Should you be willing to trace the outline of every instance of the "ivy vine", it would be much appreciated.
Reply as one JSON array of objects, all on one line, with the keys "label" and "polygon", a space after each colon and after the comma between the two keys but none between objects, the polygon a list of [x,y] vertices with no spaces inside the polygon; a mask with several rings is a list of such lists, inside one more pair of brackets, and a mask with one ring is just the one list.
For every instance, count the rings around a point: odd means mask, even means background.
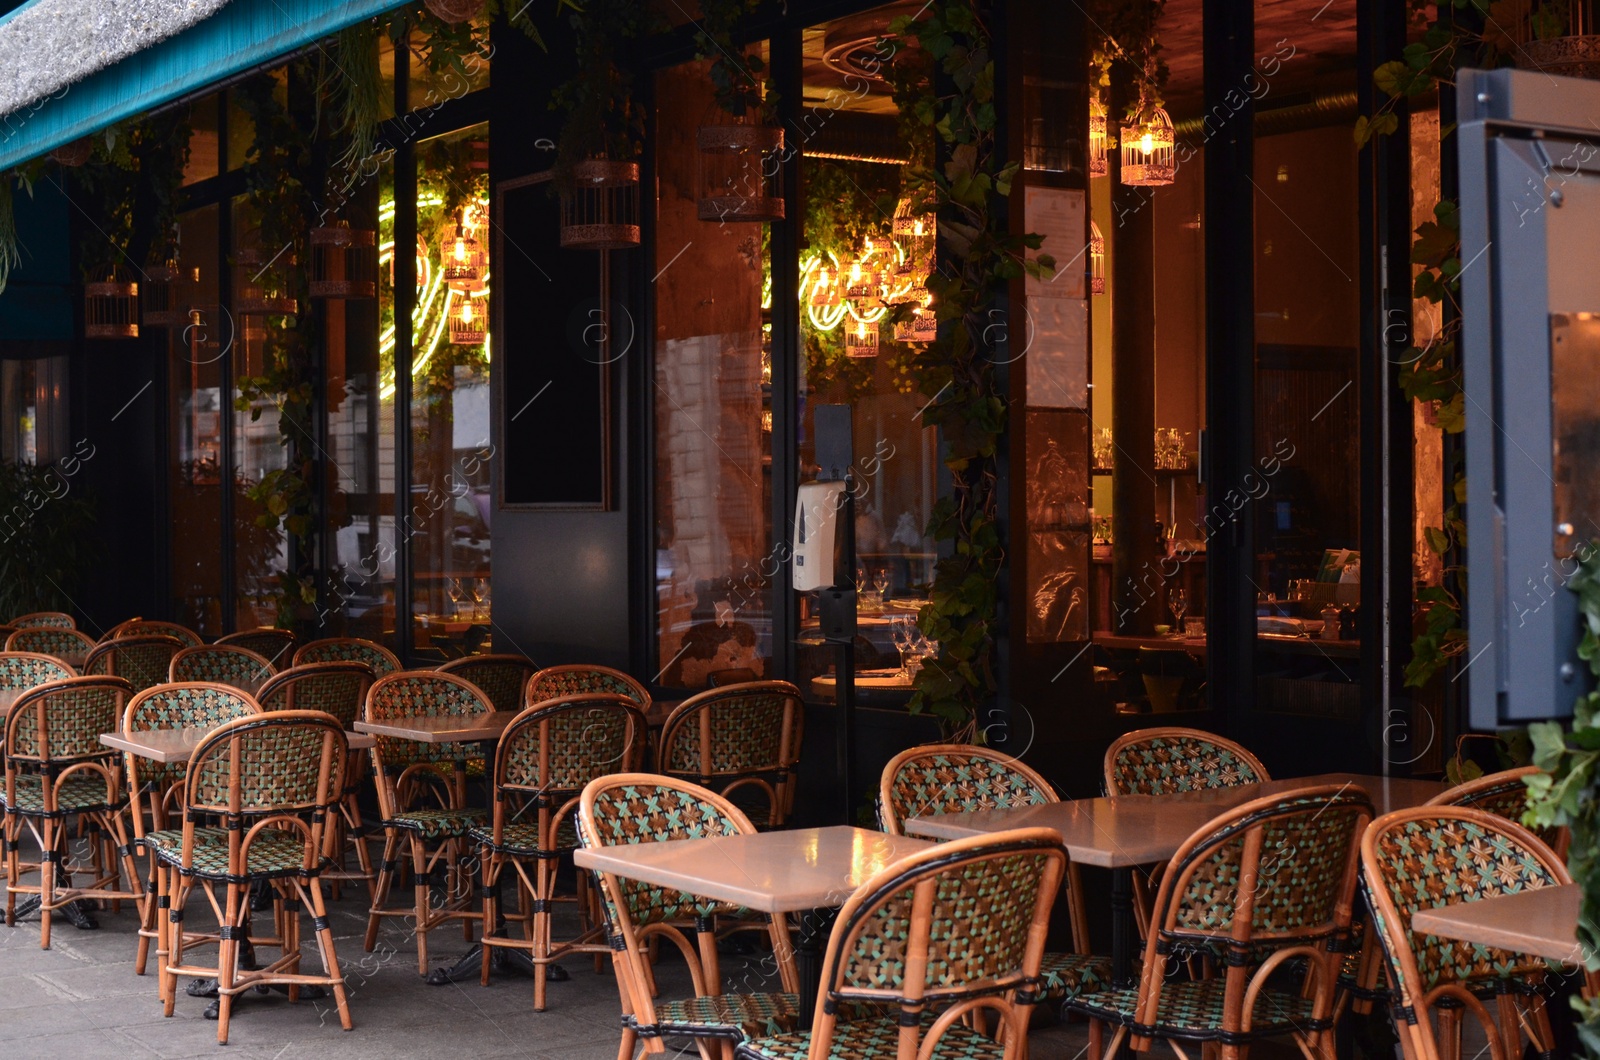
[{"label": "ivy vine", "polygon": [[999,529],[997,454],[1007,426],[1007,405],[996,376],[989,311],[1007,283],[1027,273],[1048,276],[1055,265],[1049,254],[1026,255],[1042,246],[1043,236],[1009,234],[996,202],[1011,194],[1020,165],[1004,161],[996,137],[995,68],[985,0],[935,0],[915,16],[896,19],[890,30],[903,39],[914,38],[921,47],[900,49],[892,61],[933,65],[923,91],[896,101],[945,144],[947,158],[940,167],[908,166],[907,178],[917,202],[938,212],[942,261],[928,281],[941,332],[919,361],[919,387],[930,401],[922,415],[924,424],[938,426],[952,490],[935,504],[927,533],[945,545],[918,627],[939,645],[938,656],[918,674],[911,710],[933,712],[951,736],[982,739],[974,718],[995,693],[995,635],[1000,616],[998,578],[1006,557]]},{"label": "ivy vine", "polygon": [[[1528,728],[1534,747],[1533,763],[1542,771],[1528,775],[1529,807],[1524,821],[1534,827],[1565,827],[1571,830],[1571,844],[1567,858],[1568,869],[1583,892],[1577,936],[1587,969],[1600,971],[1600,788],[1600,690],[1577,697],[1570,733],[1557,722],[1535,723]],[[1576,594],[1583,631],[1577,654],[1600,679],[1600,540],[1578,554],[1578,568],[1567,581],[1567,588]],[[1600,1057],[1600,1001],[1573,997],[1572,1002],[1580,1016],[1579,1037],[1588,1057]]]}]

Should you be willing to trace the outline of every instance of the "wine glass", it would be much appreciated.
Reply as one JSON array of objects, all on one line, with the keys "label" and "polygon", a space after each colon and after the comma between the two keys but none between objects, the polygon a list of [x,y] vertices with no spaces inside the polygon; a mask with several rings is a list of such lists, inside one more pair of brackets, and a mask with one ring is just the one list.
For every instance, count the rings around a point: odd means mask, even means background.
[{"label": "wine glass", "polygon": [[914,627],[910,616],[896,615],[890,618],[890,633],[892,642],[900,655],[901,665],[899,676],[904,678],[909,676],[907,657],[914,644]]},{"label": "wine glass", "polygon": [[487,578],[472,578],[470,582],[470,593],[474,603],[473,616],[475,620],[481,617],[481,609],[487,593]]},{"label": "wine glass", "polygon": [[889,587],[891,583],[890,572],[887,567],[880,567],[874,572],[872,583],[880,602],[880,606],[887,605]]},{"label": "wine glass", "polygon": [[452,604],[452,617],[458,613],[460,603],[464,595],[464,590],[459,579],[452,578],[447,581],[447,594]]},{"label": "wine glass", "polygon": [[1187,608],[1187,600],[1186,591],[1181,588],[1174,588],[1168,591],[1168,606],[1175,618],[1175,631],[1181,636],[1183,627],[1183,616]]}]

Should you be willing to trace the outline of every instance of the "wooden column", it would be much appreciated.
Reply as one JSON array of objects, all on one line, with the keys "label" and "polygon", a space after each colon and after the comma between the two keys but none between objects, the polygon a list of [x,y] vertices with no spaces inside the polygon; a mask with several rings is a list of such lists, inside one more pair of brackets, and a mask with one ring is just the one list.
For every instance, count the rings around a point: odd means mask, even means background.
[{"label": "wooden column", "polygon": [[[1113,149],[1108,160],[1113,187],[1111,227],[1105,235],[1115,243],[1112,292],[1113,439],[1113,628],[1119,634],[1150,634],[1165,609],[1155,528],[1154,422],[1155,348],[1152,189],[1121,184],[1119,153]],[[1132,70],[1125,62],[1114,65],[1109,121],[1115,129],[1129,100],[1138,98]]]}]

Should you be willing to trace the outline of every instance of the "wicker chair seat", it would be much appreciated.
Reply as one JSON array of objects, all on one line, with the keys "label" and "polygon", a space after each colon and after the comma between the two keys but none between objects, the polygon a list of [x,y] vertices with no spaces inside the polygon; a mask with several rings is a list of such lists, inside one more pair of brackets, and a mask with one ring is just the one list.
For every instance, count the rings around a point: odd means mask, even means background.
[{"label": "wicker chair seat", "polygon": [[1107,989],[1112,980],[1110,958],[1073,953],[1047,952],[1042,957],[1040,975],[1046,999],[1061,1002]]},{"label": "wicker chair seat", "polygon": [[623,1018],[643,1037],[676,1036],[703,1038],[728,1038],[739,1040],[794,1031],[798,1020],[798,997],[791,993],[741,993],[697,997],[656,1003],[656,1025],[640,1025],[632,1014]]},{"label": "wicker chair seat", "polygon": [[505,824],[501,843],[495,844],[492,827],[478,826],[471,829],[470,835],[473,840],[498,852],[519,856],[544,857],[554,858],[579,847],[575,818],[568,814],[557,823],[554,848],[547,848],[542,845],[539,826],[536,822]]},{"label": "wicker chair seat", "polygon": [[[837,1024],[828,1056],[833,1060],[888,1060],[898,1055],[899,1027],[896,1019],[892,1017]],[[994,1040],[957,1024],[947,1030],[930,1054],[930,1060],[1003,1060],[1005,1048]],[[749,1060],[807,1060],[811,1045],[811,1031],[799,1031],[748,1040],[738,1047],[735,1056]]]},{"label": "wicker chair seat", "polygon": [[[125,804],[125,800],[107,804],[106,797],[107,784],[100,776],[82,775],[68,778],[57,793],[57,809],[54,816],[115,809]],[[9,812],[32,817],[46,817],[42,776],[38,774],[24,774],[17,777],[15,803],[8,802],[4,787],[0,785],[0,804]]]},{"label": "wicker chair seat", "polygon": [[458,809],[417,809],[404,812],[381,822],[384,827],[395,827],[419,833],[428,840],[466,837],[474,827],[481,826],[488,818],[488,810],[476,808]]},{"label": "wicker chair seat", "polygon": [[[192,869],[186,875],[209,880],[238,882],[306,875],[302,870],[305,850],[303,837],[299,833],[262,830],[250,846],[245,876],[235,877],[229,874],[228,831],[221,828],[196,828]],[[163,862],[176,867],[182,864],[183,833],[180,828],[149,832],[138,841]]]},{"label": "wicker chair seat", "polygon": [[[1191,1040],[1229,1040],[1223,1026],[1226,983],[1223,978],[1167,983],[1162,989],[1157,1019],[1151,1027],[1134,1023],[1140,993],[1137,988],[1102,991],[1069,1003],[1068,1007],[1073,1011],[1120,1026],[1130,1026],[1139,1034],[1155,1037],[1173,1036]],[[1266,987],[1258,994],[1252,1015],[1252,1035],[1239,1040],[1240,1044],[1276,1030],[1302,1032],[1326,1029],[1332,1022],[1313,1020],[1313,999]]]}]

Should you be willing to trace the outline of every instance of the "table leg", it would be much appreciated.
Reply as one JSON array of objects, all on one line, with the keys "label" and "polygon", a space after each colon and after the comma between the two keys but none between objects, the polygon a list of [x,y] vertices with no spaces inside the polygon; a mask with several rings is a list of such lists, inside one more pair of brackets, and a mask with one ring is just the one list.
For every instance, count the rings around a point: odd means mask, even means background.
[{"label": "table leg", "polygon": [[829,909],[818,909],[802,913],[797,919],[795,958],[800,990],[798,1003],[799,1030],[811,1029],[820,988],[823,943],[830,934],[837,910]]},{"label": "table leg", "polygon": [[[1115,989],[1127,989],[1137,985],[1133,973],[1133,955],[1138,942],[1134,909],[1133,868],[1115,868],[1111,873],[1112,978]],[[1125,1040],[1118,1050],[1116,1060],[1130,1060],[1134,1055]],[[1107,1033],[1114,1029],[1107,1027]]]}]

